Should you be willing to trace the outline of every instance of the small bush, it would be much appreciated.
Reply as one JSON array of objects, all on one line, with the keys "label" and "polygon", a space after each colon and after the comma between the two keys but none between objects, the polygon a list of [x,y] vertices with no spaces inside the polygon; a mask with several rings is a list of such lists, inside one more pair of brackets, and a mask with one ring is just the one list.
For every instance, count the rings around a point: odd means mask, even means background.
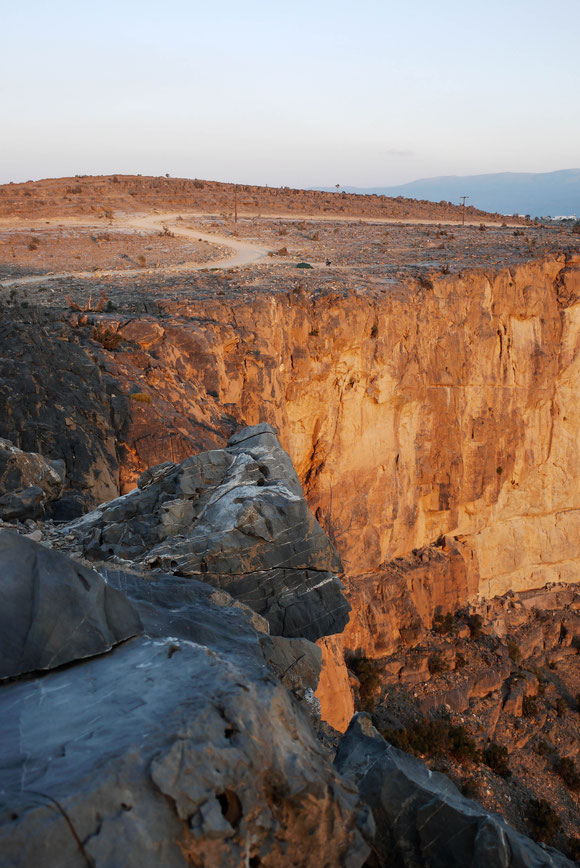
[{"label": "small bush", "polygon": [[537,702],[537,696],[526,696],[523,698],[522,709],[522,715],[525,717],[532,717],[536,715],[538,711]]},{"label": "small bush", "polygon": [[509,768],[509,755],[506,747],[491,741],[483,753],[483,759],[486,765],[495,773],[503,777],[508,777],[512,774]]},{"label": "small bush", "polygon": [[441,613],[437,613],[434,618],[433,627],[432,626],[433,631],[439,634],[447,634],[451,632],[455,624],[454,619],[452,614],[448,612],[444,617]]},{"label": "small bush", "polygon": [[470,631],[470,635],[472,639],[479,639],[481,635],[483,622],[482,616],[476,613],[469,615],[467,622]]},{"label": "small bush", "polygon": [[568,757],[560,757],[556,763],[555,768],[556,771],[569,789],[576,790],[580,789],[580,775],[572,758]]},{"label": "small bush", "polygon": [[380,684],[379,665],[377,661],[367,657],[358,651],[346,658],[347,668],[351,670],[359,680],[360,710],[371,712],[373,711],[376,703],[376,694]]},{"label": "small bush", "polygon": [[103,348],[110,351],[113,351],[117,349],[123,340],[122,336],[119,333],[103,324],[94,325],[91,335],[92,339],[100,343]]},{"label": "small bush", "polygon": [[130,395],[131,398],[137,402],[149,404],[152,403],[152,399],[150,395],[146,393],[141,392],[137,392]]},{"label": "small bush", "polygon": [[428,669],[431,674],[437,674],[448,670],[448,665],[442,658],[440,653],[436,652],[429,656],[428,663]]},{"label": "small bush", "polygon": [[507,644],[508,652],[510,659],[518,666],[522,659],[522,654],[517,644],[513,640],[508,640]]},{"label": "small bush", "polygon": [[475,800],[479,800],[480,796],[480,787],[479,782],[475,779],[470,777],[465,779],[462,784],[461,789],[462,794],[467,798]]},{"label": "small bush", "polygon": [[386,740],[400,749],[416,755],[450,755],[460,762],[469,761],[477,762],[481,758],[474,741],[465,727],[452,725],[447,721],[424,718],[406,729],[384,730],[380,732]]},{"label": "small bush", "polygon": [[528,804],[528,816],[532,837],[540,841],[548,843],[552,841],[562,825],[560,819],[549,803],[544,799],[539,800],[533,799]]}]

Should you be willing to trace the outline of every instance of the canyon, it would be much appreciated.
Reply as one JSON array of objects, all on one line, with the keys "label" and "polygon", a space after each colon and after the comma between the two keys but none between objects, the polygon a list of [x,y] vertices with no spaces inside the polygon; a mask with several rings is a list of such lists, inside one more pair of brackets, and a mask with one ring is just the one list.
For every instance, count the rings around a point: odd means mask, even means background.
[{"label": "canyon", "polygon": [[[0,436],[22,449],[62,463],[67,483],[59,498],[42,506],[46,519],[69,523],[105,501],[134,492],[145,470],[165,462],[180,463],[199,451],[218,450],[244,426],[271,425],[291,460],[309,508],[341,558],[340,574],[351,611],[347,625],[309,635],[323,652],[317,694],[323,720],[343,733],[361,699],[348,655],[375,661],[407,661],[430,636],[436,619],[448,613],[481,611],[493,597],[580,582],[580,494],[578,445],[580,393],[580,235],[489,218],[479,226],[460,226],[458,209],[427,212],[406,202],[398,219],[439,222],[381,224],[380,202],[338,197],[333,194],[254,192],[257,207],[241,212],[239,224],[223,213],[232,191],[205,186],[191,188],[209,199],[186,212],[185,189],[164,180],[70,181],[65,203],[48,198],[48,184],[3,188],[0,200],[17,218],[0,226],[6,234],[33,233],[41,252],[46,238],[39,217],[65,221],[80,253],[92,249],[87,214],[108,213],[99,219],[123,250],[115,225],[123,226],[132,260],[167,227],[172,254],[154,248],[159,265],[104,272],[114,260],[100,261],[93,275],[84,270],[53,274],[16,256],[0,262],[6,286],[0,288]],[[221,258],[229,240],[270,250],[260,261],[212,267],[212,255],[181,235],[185,226],[217,241]],[[143,241],[123,209],[129,184],[141,190],[147,207],[164,213]],[[410,684],[393,663],[382,687]],[[196,271],[170,269],[196,255],[202,258]],[[88,554],[74,541],[68,547],[75,558]],[[305,205],[315,196],[321,214]],[[397,221],[397,203],[387,219]]]}]

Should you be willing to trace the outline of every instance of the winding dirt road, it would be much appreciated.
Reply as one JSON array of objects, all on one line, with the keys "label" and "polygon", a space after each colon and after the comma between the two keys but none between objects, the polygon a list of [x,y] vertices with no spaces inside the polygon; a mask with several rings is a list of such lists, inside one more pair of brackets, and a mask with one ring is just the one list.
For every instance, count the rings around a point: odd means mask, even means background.
[{"label": "winding dirt road", "polygon": [[[149,267],[125,269],[99,269],[95,271],[61,272],[41,275],[37,274],[8,279],[0,281],[0,287],[5,288],[22,285],[28,285],[67,278],[88,278],[116,276],[134,276],[150,273],[185,273],[206,269],[225,269],[253,264],[266,258],[268,253],[267,248],[229,237],[206,233],[182,226],[176,220],[176,212],[120,216],[115,219],[115,228],[139,230],[163,231],[164,227],[170,228],[174,235],[196,241],[200,240],[231,249],[234,255],[201,264],[192,262],[152,269]],[[75,220],[68,218],[67,225],[102,229],[102,223],[89,223],[85,220]]]}]

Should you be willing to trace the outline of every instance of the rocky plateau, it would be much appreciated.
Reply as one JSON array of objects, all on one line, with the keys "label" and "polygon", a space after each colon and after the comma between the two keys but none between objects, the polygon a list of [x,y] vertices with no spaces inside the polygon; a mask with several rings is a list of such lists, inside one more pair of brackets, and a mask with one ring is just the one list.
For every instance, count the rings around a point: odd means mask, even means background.
[{"label": "rocky plateau", "polygon": [[[7,238],[0,285],[0,550],[6,605],[1,617],[3,719],[9,722],[2,752],[0,852],[8,865],[326,865],[330,866],[567,865],[580,854],[578,776],[580,494],[578,444],[580,392],[580,236],[473,214],[480,226],[458,226],[453,210],[425,215],[418,207],[308,193],[244,191],[249,203],[237,226],[225,210],[230,188],[152,184],[147,180],[83,181],[63,199],[54,185],[2,190]],[[143,208],[160,211],[154,269],[140,263],[135,221]],[[91,275],[91,220],[100,220],[119,236]],[[191,234],[196,232],[258,259],[228,267]],[[34,222],[51,214],[68,227],[56,246]],[[130,269],[104,273],[127,243]],[[28,231],[40,240],[33,251],[19,250]],[[45,243],[56,254],[49,267],[40,254]],[[550,830],[545,803],[559,815]],[[70,269],[76,255],[84,256],[83,271]]]}]

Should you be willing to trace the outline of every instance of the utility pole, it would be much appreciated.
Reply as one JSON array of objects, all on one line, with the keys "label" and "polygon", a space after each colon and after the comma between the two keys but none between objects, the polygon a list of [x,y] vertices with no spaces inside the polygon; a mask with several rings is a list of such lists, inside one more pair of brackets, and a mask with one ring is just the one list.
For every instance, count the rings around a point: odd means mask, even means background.
[{"label": "utility pole", "polygon": [[234,221],[237,225],[237,188],[238,190],[237,183],[234,188]]},{"label": "utility pole", "polygon": [[462,196],[458,198],[462,199],[461,200],[462,208],[462,226],[466,225],[465,224],[465,205],[466,199],[471,198],[468,196]]}]

